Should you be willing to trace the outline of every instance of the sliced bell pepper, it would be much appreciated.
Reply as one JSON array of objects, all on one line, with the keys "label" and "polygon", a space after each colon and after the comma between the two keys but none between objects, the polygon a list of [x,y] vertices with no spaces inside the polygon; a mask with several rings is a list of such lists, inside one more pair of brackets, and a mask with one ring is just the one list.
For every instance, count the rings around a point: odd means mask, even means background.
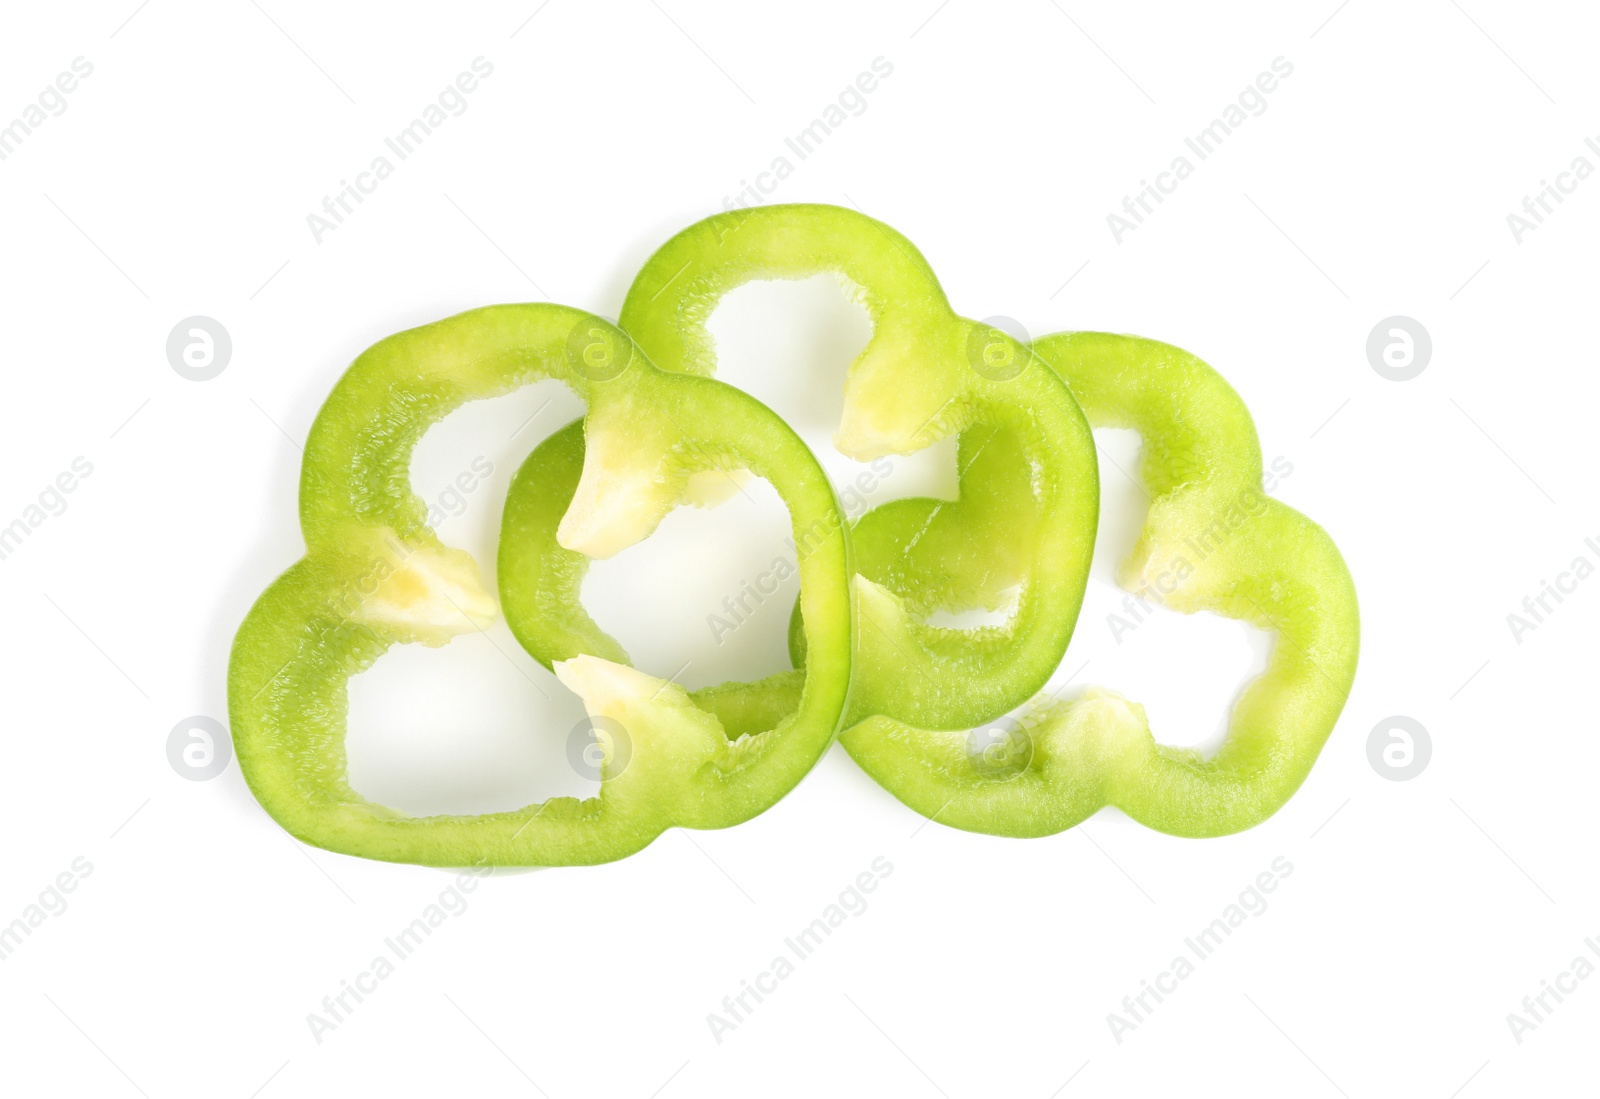
[{"label": "sliced bell pepper", "polygon": [[[239,629],[229,663],[229,707],[237,758],[256,799],[295,837],[328,849],[372,858],[446,866],[587,864],[615,859],[642,848],[667,827],[719,828],[747,819],[774,803],[803,777],[830,744],[848,698],[852,643],[849,551],[838,499],[814,457],[789,427],[755,399],[715,380],[656,368],[615,326],[576,309],[535,303],[479,309],[391,336],[364,352],[341,377],[316,418],[305,446],[299,505],[307,554],[265,590]],[[804,673],[782,672],[772,684],[740,685],[752,698],[773,697],[773,706],[741,705],[732,730],[678,686],[599,655],[569,654],[553,667],[601,725],[627,733],[627,752],[606,742],[600,793],[591,799],[555,798],[510,812],[414,818],[365,800],[347,784],[345,746],[347,681],[396,643],[440,644],[492,621],[498,610],[471,555],[442,544],[426,523],[426,505],[409,487],[411,453],[427,427],[466,401],[498,395],[547,376],[565,380],[588,404],[583,465],[566,470],[559,496],[540,496],[561,544],[589,556],[606,556],[648,535],[668,511],[739,469],[769,479],[789,508],[794,531],[810,548],[799,564],[805,636],[814,656]]]},{"label": "sliced bell pepper", "polygon": [[[837,447],[857,461],[912,452],[959,431],[957,500],[905,499],[870,510],[852,529],[859,624],[855,682],[847,724],[877,714],[931,728],[960,729],[987,721],[1024,702],[1050,677],[1071,637],[1085,589],[1097,519],[1098,482],[1092,435],[1083,414],[1058,376],[1004,331],[955,315],[929,266],[912,244],[893,229],[858,212],[833,206],[793,205],[733,211],[706,219],[675,235],[648,260],[628,292],[619,323],[662,369],[709,374],[716,362],[706,323],[721,297],[746,282],[834,273],[874,321],[873,335],[849,370]],[[624,661],[625,653],[582,612],[577,591],[586,563],[557,544],[553,477],[584,462],[580,435],[567,430],[542,443],[515,477],[508,497],[498,564],[507,622],[529,653],[546,663],[585,651]],[[926,619],[935,610],[997,609],[1015,588],[1016,609],[1001,626],[962,629],[931,626]],[[799,619],[790,637],[796,665],[809,669],[814,658]],[[729,687],[718,694],[722,705],[765,709]],[[808,542],[796,538],[803,562]]]},{"label": "sliced bell pepper", "polygon": [[1359,617],[1353,581],[1333,540],[1315,522],[1264,494],[1261,454],[1252,418],[1234,390],[1211,367],[1178,348],[1137,337],[1068,332],[1036,340],[1032,348],[1063,376],[1095,426],[1133,428],[1143,440],[1142,480],[1152,500],[1142,533],[1118,576],[1122,586],[1185,614],[1209,609],[1276,634],[1268,669],[1247,687],[1234,707],[1225,740],[1213,757],[1156,743],[1141,706],[1107,690],[1092,690],[1075,700],[1038,699],[1020,718],[985,736],[918,729],[883,715],[870,718],[841,735],[842,744],[867,772],[910,807],[953,827],[1007,836],[1040,836],[1071,828],[1108,804],[1159,831],[1186,836],[1217,836],[1249,828],[1275,813],[1302,784],[1342,710],[1353,681],[1359,648]]}]

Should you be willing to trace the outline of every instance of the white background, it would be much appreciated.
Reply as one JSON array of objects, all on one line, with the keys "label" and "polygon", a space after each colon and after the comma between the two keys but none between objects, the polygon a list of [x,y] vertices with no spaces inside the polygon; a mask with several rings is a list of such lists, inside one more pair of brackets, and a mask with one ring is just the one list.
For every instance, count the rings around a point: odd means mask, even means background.
[{"label": "white background", "polygon": [[[1505,619],[1600,536],[1593,500],[1594,310],[1600,181],[1588,180],[1519,244],[1505,218],[1600,136],[1594,16],[1575,5],[1435,1],[1289,4],[896,3],[716,4],[701,0],[337,6],[289,0],[11,7],[0,35],[0,121],[15,116],[80,55],[95,71],[0,167],[4,383],[0,526],[18,517],[80,455],[94,470],[0,567],[8,744],[0,780],[0,923],[19,917],[80,856],[93,870],[0,967],[0,1073],[12,1093],[170,1096],[398,1094],[1078,1096],[1192,1094],[1482,1097],[1591,1090],[1600,980],[1587,981],[1519,1044],[1506,1020],[1600,935],[1594,867],[1596,580],[1584,584],[1519,645]],[[916,241],[965,316],[1009,315],[1036,334],[1076,327],[1136,332],[1187,347],[1218,367],[1253,409],[1265,453],[1294,465],[1276,494],[1329,529],[1355,574],[1363,611],[1363,660],[1346,710],[1308,782],[1281,813],[1248,834],[1197,843],[1150,833],[1112,812],[1051,840],[1005,841],[928,825],[860,775],[838,748],[776,809],[726,833],[672,834],[615,866],[495,876],[319,1044],[306,1021],[454,880],[448,873],[340,857],[294,843],[253,802],[236,768],[195,783],[167,763],[168,731],[193,714],[225,720],[226,650],[250,601],[302,551],[294,520],[299,443],[340,369],[382,335],[484,303],[551,299],[614,317],[634,271],[671,232],[722,207],[879,56],[894,72],[766,200],[855,203]],[[365,794],[415,812],[501,808],[587,788],[565,762],[578,703],[499,630],[436,650],[394,651],[352,685],[352,779]],[[789,591],[718,646],[705,618],[779,552],[783,516],[769,494],[710,513],[675,513],[654,540],[594,569],[584,598],[647,670],[697,685],[781,668]],[[1145,701],[1164,740],[1205,743],[1265,648],[1241,625],[1166,614],[1114,642],[1112,569],[1142,520],[1138,491],[1104,461],[1105,513],[1090,596],[1062,670]],[[823,282],[741,291],[718,316],[725,378],[770,401],[848,478],[855,470],[826,447],[845,365],[868,331],[861,315]],[[528,448],[577,412],[571,397],[547,387],[457,413],[424,440],[413,477],[431,501],[480,456],[495,468],[440,533],[490,562],[506,482]],[[1280,55],[1294,73],[1144,224],[1117,243],[1105,219]],[[494,73],[346,222],[317,243],[305,219],[480,55]],[[1269,903],[1119,1044],[1106,1021],[1280,855],[1294,866]],[[880,855],[894,866],[868,902],[720,1044],[706,1021]],[[1425,324],[1435,349],[1420,378],[1396,384],[1368,365],[1368,331],[1395,313]],[[167,364],[168,331],[196,313],[226,326],[234,354],[215,381],[188,382]],[[1433,760],[1415,780],[1387,780],[1368,763],[1368,734],[1392,714],[1413,717],[1431,733]],[[947,446],[900,462],[873,500],[950,488]],[[1105,454],[1131,470],[1136,441],[1106,436]]]}]

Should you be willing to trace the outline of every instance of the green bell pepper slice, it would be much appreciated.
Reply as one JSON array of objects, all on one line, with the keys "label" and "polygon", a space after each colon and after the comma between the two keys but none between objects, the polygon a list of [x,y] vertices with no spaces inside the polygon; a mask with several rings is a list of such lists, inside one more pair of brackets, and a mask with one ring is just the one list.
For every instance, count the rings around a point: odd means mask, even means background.
[{"label": "green bell pepper slice", "polygon": [[[441,866],[545,866],[599,863],[638,851],[668,827],[716,828],[735,824],[768,808],[801,779],[831,743],[848,699],[853,641],[849,549],[838,499],[813,455],[779,417],[750,396],[712,379],[658,369],[620,330],[595,316],[562,306],[524,303],[479,309],[391,336],[361,354],[338,381],[315,420],[304,449],[299,514],[308,552],[261,594],[236,635],[229,666],[229,710],[237,757],[254,796],[285,829],[307,843],[356,856]],[[550,377],[565,380],[587,403],[587,449],[550,515],[554,537],[574,552],[603,557],[647,536],[667,512],[741,469],[769,479],[788,507],[796,536],[807,535],[810,550],[799,563],[805,634],[817,656],[803,673],[785,672],[768,684],[740,685],[751,697],[775,700],[731,730],[680,687],[599,655],[572,655],[553,667],[604,730],[601,792],[591,799],[555,798],[510,812],[414,818],[362,798],[346,781],[347,681],[397,643],[439,644],[491,621],[498,610],[471,555],[442,544],[426,522],[426,506],[409,485],[410,456],[427,427],[461,405]]]},{"label": "green bell pepper slice", "polygon": [[1107,805],[1152,828],[1180,836],[1218,836],[1255,826],[1282,807],[1304,781],[1342,711],[1354,678],[1359,646],[1359,616],[1353,581],[1333,540],[1311,520],[1262,492],[1262,459],[1253,420],[1235,391],[1208,365],[1178,348],[1137,337],[1067,332],[1035,340],[1032,348],[1064,377],[1095,427],[1134,428],[1143,438],[1142,481],[1152,500],[1143,530],[1119,574],[1120,585],[1182,613],[1213,611],[1275,633],[1268,669],[1246,687],[1234,707],[1224,742],[1213,757],[1156,743],[1141,706],[1112,692],[1093,689],[1074,700],[1040,699],[1016,720],[985,736],[931,731],[878,715],[849,729],[840,739],[857,763],[908,806],[949,826],[1006,836],[1042,836],[1072,827]]},{"label": "green bell pepper slice", "polygon": [[[716,360],[706,322],[724,295],[748,281],[834,274],[873,319],[873,336],[850,367],[836,447],[856,460],[911,453],[958,432],[958,499],[900,499],[867,512],[852,528],[858,637],[855,680],[847,725],[877,714],[929,728],[962,729],[988,721],[1023,703],[1043,685],[1062,657],[1081,607],[1097,523],[1098,483],[1093,438],[1084,415],[1059,377],[1004,331],[955,315],[928,263],[908,240],[890,227],[853,210],[823,205],[790,205],[733,211],[703,220],[674,236],[651,257],[630,287],[618,324],[665,370],[710,374]],[[586,562],[558,544],[554,522],[559,473],[584,463],[582,436],[568,430],[546,440],[517,472],[508,495],[499,554],[500,583],[507,623],[530,654],[547,663],[587,651],[621,662],[627,655],[584,614],[577,596]],[[997,609],[1013,588],[1020,593],[1004,625],[966,629],[932,626],[926,619],[935,610]],[[775,698],[750,699],[733,687],[720,693],[721,705],[765,711]],[[809,669],[815,656],[797,619],[791,645],[797,665]]]}]

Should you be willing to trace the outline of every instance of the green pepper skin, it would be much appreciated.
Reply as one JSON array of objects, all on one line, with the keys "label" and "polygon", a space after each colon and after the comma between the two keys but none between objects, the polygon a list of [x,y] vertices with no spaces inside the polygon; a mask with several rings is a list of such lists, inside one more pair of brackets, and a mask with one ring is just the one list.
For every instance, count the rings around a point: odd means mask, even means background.
[{"label": "green pepper skin", "polygon": [[[1035,341],[1027,367],[1009,381],[978,377],[954,350],[976,327],[952,314],[921,255],[887,225],[832,207],[768,207],[707,219],[664,245],[636,279],[620,322],[668,369],[710,371],[715,355],[704,324],[721,295],[746,281],[836,271],[874,317],[874,336],[851,369],[838,445],[857,458],[916,449],[936,433],[959,430],[959,500],[899,500],[872,510],[851,526],[859,632],[856,683],[840,741],[859,764],[904,803],[944,824],[1019,838],[1059,833],[1109,805],[1171,835],[1216,836],[1249,828],[1275,813],[1304,781],[1348,698],[1359,650],[1359,617],[1353,583],[1332,539],[1308,519],[1262,493],[1262,462],[1253,422],[1238,395],[1207,365],[1178,348],[1134,337],[1072,332]],[[1065,528],[1093,529],[1095,502],[1081,507],[1067,479],[1092,442],[1051,420],[1056,398],[1040,374],[1060,377],[1095,426],[1134,428],[1144,439],[1143,479],[1154,503],[1120,581],[1131,590],[1171,588],[1163,602],[1183,614],[1208,609],[1271,630],[1278,637],[1268,669],[1239,697],[1224,744],[1214,757],[1156,744],[1141,707],[1108,691],[1092,690],[1072,700],[1036,699],[997,759],[971,731],[1023,702],[1056,668],[1078,612],[1089,547],[1075,557]],[[534,453],[513,484],[501,552],[501,575],[544,576],[540,602],[507,608],[508,621],[530,652],[559,658],[570,642],[617,658],[621,651],[597,629],[577,639],[556,634],[574,615],[582,563],[560,559],[552,520],[525,512],[548,466],[581,461],[581,439],[555,437]],[[1024,594],[1013,622],[998,630],[937,630],[920,620],[935,609],[993,605],[1007,586],[1020,583]],[[718,690],[718,706],[779,707],[785,684],[775,676],[757,698],[736,685]],[[798,609],[790,644],[797,667],[812,660]]]},{"label": "green pepper skin", "polygon": [[[710,374],[716,360],[706,322],[722,297],[745,282],[833,273],[873,319],[873,336],[849,369],[837,448],[857,460],[910,453],[958,432],[958,499],[902,499],[872,510],[854,525],[858,644],[850,723],[877,713],[929,728],[963,729],[992,719],[1025,702],[1050,677],[1071,638],[1086,584],[1097,520],[1098,481],[1092,433],[1080,409],[1057,375],[1008,335],[955,314],[922,254],[894,229],[850,209],[794,204],[734,211],[703,220],[674,236],[650,258],[629,289],[619,324],[665,370]],[[513,522],[534,517],[524,500],[544,490],[545,472],[581,461],[577,436],[561,435],[542,444],[512,482],[500,549],[501,590],[510,591],[519,576],[540,591],[521,604],[506,603],[506,619],[530,655],[547,662],[575,649],[621,658],[621,649],[583,616],[576,592],[583,564],[559,553],[548,522]],[[944,629],[925,622],[933,610],[995,609],[1017,588],[1016,609],[1004,626]],[[796,665],[810,669],[814,660],[797,612],[790,645]],[[587,623],[580,635],[563,635],[561,623]],[[732,688],[718,696],[731,706]]]},{"label": "green pepper skin", "polygon": [[[580,603],[581,586],[591,558],[562,546],[557,536],[560,519],[577,486],[585,457],[583,420],[566,425],[537,446],[516,473],[503,510],[498,567],[502,609],[508,625],[524,648],[547,668],[582,655],[597,656],[619,665],[631,662],[621,644],[601,629]],[[806,673],[783,670],[754,683],[732,682],[688,692],[696,705],[716,716],[730,740],[772,728],[797,706]],[[821,513],[814,522],[837,524],[837,513]]]},{"label": "green pepper skin", "polygon": [[[479,309],[389,337],[362,354],[338,381],[315,421],[305,447],[299,506],[308,554],[265,589],[237,633],[229,666],[229,715],[239,764],[256,798],[287,831],[306,842],[355,856],[442,866],[550,866],[601,863],[638,851],[668,827],[721,828],[749,818],[773,804],[801,779],[831,743],[848,699],[853,648],[849,549],[837,496],[809,450],[777,416],[750,396],[708,378],[659,370],[615,326],[576,309],[534,303]],[[413,818],[365,800],[347,784],[345,745],[347,681],[396,643],[440,644],[491,621],[498,609],[469,555],[440,544],[408,479],[412,451],[428,427],[466,401],[491,397],[547,377],[561,378],[588,402],[588,450],[563,481],[551,529],[561,544],[597,557],[643,539],[703,479],[746,468],[770,480],[789,507],[795,530],[812,532],[811,550],[800,563],[806,635],[818,656],[804,674],[785,673],[778,687],[751,687],[752,696],[780,695],[780,704],[729,713],[744,719],[731,731],[677,686],[597,655],[567,651],[553,668],[596,717],[622,723],[630,741],[627,760],[608,747],[598,797],[553,799],[503,813]]]},{"label": "green pepper skin", "polygon": [[848,730],[840,739],[858,764],[908,806],[952,827],[1006,836],[1043,836],[1072,827],[1107,805],[1154,829],[1183,837],[1219,836],[1250,828],[1277,812],[1302,784],[1341,713],[1353,682],[1359,649],[1359,615],[1353,581],[1331,537],[1311,520],[1262,493],[1262,460],[1253,422],[1238,395],[1212,368],[1180,349],[1136,337],[1069,332],[1040,339],[1032,347],[1063,376],[1096,427],[1134,428],[1143,438],[1142,480],[1152,500],[1146,524],[1118,580],[1129,591],[1172,589],[1162,602],[1178,612],[1214,611],[1276,634],[1268,669],[1245,689],[1233,709],[1225,741],[1214,757],[1156,744],[1141,707],[1109,691],[1091,690],[1074,701],[1040,700],[1012,731],[1007,760],[983,759],[966,735],[920,729],[878,715]]}]

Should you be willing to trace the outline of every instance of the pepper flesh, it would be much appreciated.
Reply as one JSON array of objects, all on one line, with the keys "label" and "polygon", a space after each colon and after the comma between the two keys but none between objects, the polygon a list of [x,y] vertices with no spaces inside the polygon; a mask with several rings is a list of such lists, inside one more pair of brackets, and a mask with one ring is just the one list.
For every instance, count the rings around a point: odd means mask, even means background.
[{"label": "pepper flesh", "polygon": [[[640,849],[668,826],[723,827],[747,819],[774,803],[800,780],[830,744],[848,695],[852,641],[848,548],[837,498],[812,455],[789,427],[753,398],[714,380],[659,370],[614,326],[578,310],[536,303],[483,308],[389,337],[362,354],[336,384],[307,437],[299,506],[308,554],[265,590],[234,639],[229,671],[230,716],[238,760],[254,795],[275,819],[299,839],[333,850],[373,858],[438,865],[566,865],[608,861]],[[746,469],[770,480],[788,506],[795,529],[819,531],[800,569],[807,637],[826,656],[803,675],[784,673],[781,707],[766,707],[762,726],[730,730],[677,686],[596,655],[574,655],[554,668],[596,718],[620,724],[632,740],[627,760],[606,749],[598,797],[555,798],[510,812],[413,818],[364,800],[347,783],[344,742],[348,680],[397,642],[438,645],[493,618],[496,608],[470,555],[439,543],[409,482],[410,454],[427,427],[466,401],[495,396],[545,377],[560,377],[588,402],[586,458],[561,498],[556,537],[573,551],[603,556],[646,536],[701,478]]]},{"label": "pepper flesh", "polygon": [[[1185,573],[1164,601],[1178,611],[1212,610],[1276,632],[1278,639],[1268,671],[1243,692],[1221,750],[1213,757],[1155,744],[1141,706],[1098,689],[1070,702],[1036,701],[997,760],[970,728],[998,717],[991,709],[963,725],[919,721],[894,712],[927,671],[907,655],[929,650],[910,618],[958,592],[996,593],[1028,572],[1029,541],[1006,538],[1006,524],[1029,514],[1013,505],[1033,471],[1009,425],[965,432],[960,441],[963,496],[958,502],[898,501],[873,510],[851,527],[856,561],[855,605],[862,620],[856,689],[840,740],[858,763],[905,803],[952,826],[1004,835],[1045,835],[1070,827],[1109,804],[1155,828],[1180,835],[1219,835],[1250,827],[1274,813],[1302,783],[1339,715],[1353,679],[1360,633],[1353,584],[1332,540],[1310,520],[1261,494],[1261,458],[1253,424],[1237,394],[1207,365],[1177,348],[1138,338],[1078,333],[1042,338],[1031,350],[1065,380],[1096,426],[1134,427],[1145,440],[1144,478],[1155,501],[1122,581],[1135,590],[1176,571]],[[884,226],[881,249],[836,225],[818,239],[805,222],[813,209],[766,208],[723,222],[714,244],[756,228],[739,255],[669,245],[635,282],[622,322],[668,364],[708,370],[712,351],[704,323],[721,292],[753,277],[796,277],[821,269],[842,270],[874,314],[875,336],[852,369],[851,384],[865,365],[871,383],[848,395],[839,441],[862,457],[897,446],[908,422],[894,401],[920,415],[929,403],[919,387],[894,388],[882,379],[895,369],[894,348],[877,340],[904,312],[874,301],[870,286],[896,282],[895,302],[913,300],[918,270],[903,270],[888,245],[905,257],[916,255]],[[501,573],[515,572],[555,543],[534,524],[501,548]],[[969,505],[984,518],[971,527],[938,521]],[[968,666],[946,680],[958,691],[984,685]],[[798,616],[791,648],[798,667],[809,659]],[[576,600],[575,584],[566,592],[548,591],[550,612]],[[901,359],[937,357],[926,334]],[[529,638],[508,606],[512,626],[535,654],[546,641]],[[1183,557],[1186,539],[1206,547],[1199,562]],[[919,324],[938,329],[937,310],[922,309]],[[517,480],[533,472],[547,456],[536,452]],[[874,652],[870,641],[880,634],[898,642]],[[514,483],[507,513],[527,488]]]},{"label": "pepper flesh", "polygon": [[1109,691],[1093,690],[1072,701],[1040,700],[1004,738],[1002,758],[983,758],[969,736],[917,728],[877,715],[840,736],[851,757],[906,805],[955,828],[1011,836],[1042,836],[1073,827],[1104,806],[1114,806],[1151,828],[1182,836],[1217,836],[1250,828],[1275,813],[1302,784],[1342,710],[1354,678],[1359,646],[1359,617],[1353,582],[1333,540],[1313,521],[1262,493],[1262,460],[1253,422],[1238,395],[1214,370],[1190,354],[1157,341],[1095,333],[1065,333],[1036,340],[1034,350],[1064,377],[1096,427],[1134,428],[1144,441],[1141,478],[1152,501],[1142,532],[1118,579],[1128,591],[1167,591],[1163,604],[1184,614],[1207,610],[1245,621],[1277,636],[1266,671],[1248,685],[1234,707],[1225,740],[1215,757],[1155,743],[1142,707]]},{"label": "pepper flesh", "polygon": [[[859,575],[854,583],[859,629],[849,723],[877,713],[929,728],[964,728],[987,721],[1024,702],[1050,677],[1071,637],[1087,580],[1098,509],[1097,469],[1089,426],[1062,381],[1005,332],[955,315],[925,258],[897,231],[854,210],[796,204],[735,211],[705,219],[674,236],[650,258],[630,288],[619,323],[662,369],[709,374],[716,362],[706,323],[721,297],[747,281],[835,274],[872,317],[874,334],[850,368],[836,446],[857,461],[912,452],[959,431],[957,500],[901,499],[870,511],[851,530]],[[576,597],[584,563],[560,551],[547,521],[542,526],[523,502],[548,484],[549,470],[580,461],[581,438],[562,432],[537,449],[514,479],[508,498],[499,563],[502,591],[525,590],[528,598],[506,604],[507,623],[536,660],[557,660],[573,650],[624,655],[582,612]],[[935,610],[997,609],[1012,589],[1018,591],[1015,610],[1004,625],[964,630],[932,626],[925,619]],[[798,623],[790,636],[795,663],[809,669],[813,658]],[[577,633],[562,634],[559,622],[585,623]]]}]

